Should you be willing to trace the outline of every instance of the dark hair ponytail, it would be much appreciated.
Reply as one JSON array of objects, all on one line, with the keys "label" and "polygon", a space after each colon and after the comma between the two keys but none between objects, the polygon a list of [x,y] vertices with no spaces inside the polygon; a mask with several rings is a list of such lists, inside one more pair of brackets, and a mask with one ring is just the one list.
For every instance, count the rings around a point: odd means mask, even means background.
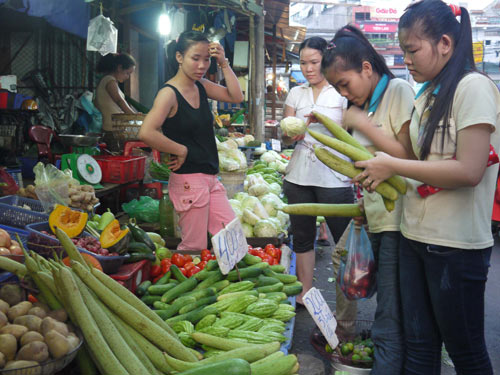
[{"label": "dark hair ponytail", "polygon": [[322,54],[323,54],[327,44],[326,40],[320,37],[313,37],[306,39],[300,44],[299,49],[299,56],[301,51],[305,48],[309,48],[317,50]]},{"label": "dark hair ponytail", "polygon": [[[404,29],[411,30],[436,45],[444,34],[448,35],[454,43],[454,50],[450,59],[438,75],[431,81],[429,89],[433,92],[439,86],[438,92],[435,97],[425,128],[421,150],[420,159],[425,160],[429,154],[434,136],[441,120],[443,121],[443,130],[441,144],[443,150],[446,137],[449,136],[449,120],[451,113],[454,94],[461,78],[468,73],[476,70],[473,56],[471,27],[469,14],[465,8],[461,7],[460,23],[456,18],[451,8],[442,1],[430,0],[424,0],[417,3],[411,4],[400,19],[399,24],[399,30]],[[426,106],[429,106],[432,96],[428,96]]]},{"label": "dark hair ponytail", "polygon": [[200,42],[209,42],[206,36],[202,33],[198,31],[185,31],[179,35],[178,40],[171,40],[168,44],[166,50],[166,79],[167,81],[176,75],[179,67],[179,64],[176,59],[176,52],[178,52],[182,55],[193,45]]},{"label": "dark hair ponytail", "polygon": [[130,55],[126,53],[122,53],[116,54],[109,53],[101,58],[98,63],[96,69],[97,73],[103,73],[107,74],[115,72],[118,68],[119,65],[122,69],[126,70],[133,66],[136,66],[136,62],[134,58]]},{"label": "dark hair ponytail", "polygon": [[394,78],[393,74],[387,66],[384,59],[374,48],[364,35],[357,27],[350,25],[346,25],[336,32],[334,38],[328,44],[323,54],[322,63],[323,72],[334,64],[336,68],[344,71],[353,70],[361,73],[363,61],[368,61],[372,66],[373,70],[381,76],[387,74],[390,78]]}]

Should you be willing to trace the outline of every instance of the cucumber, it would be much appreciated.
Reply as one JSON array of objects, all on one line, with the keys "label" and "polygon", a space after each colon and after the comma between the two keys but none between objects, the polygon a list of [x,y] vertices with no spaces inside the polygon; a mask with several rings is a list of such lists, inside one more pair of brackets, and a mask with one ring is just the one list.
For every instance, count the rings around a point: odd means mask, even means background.
[{"label": "cucumber", "polygon": [[187,277],[183,275],[183,274],[180,270],[176,265],[172,264],[170,268],[171,273],[172,271],[172,276],[177,280],[180,282],[187,280]]},{"label": "cucumber", "polygon": [[210,296],[198,299],[198,300],[190,304],[184,306],[179,310],[179,314],[184,314],[189,312],[199,307],[200,307],[214,303],[217,301],[217,297],[215,295],[211,296]]},{"label": "cucumber", "polygon": [[211,259],[213,260],[208,261],[205,267],[206,270],[208,271],[212,271],[217,269],[218,268],[218,264],[217,260]]},{"label": "cucumber", "polygon": [[218,292],[223,289],[230,285],[230,282],[227,280],[222,280],[215,283],[210,287],[215,288],[216,292]]},{"label": "cucumber", "polygon": [[279,273],[274,272],[272,269],[267,269],[263,271],[264,275],[277,279],[284,284],[291,284],[297,281],[297,277],[294,275]]},{"label": "cucumber", "polygon": [[138,226],[132,221],[130,221],[127,225],[130,230],[130,231],[135,242],[141,242],[147,245],[151,250],[152,251],[156,250],[156,246],[152,240],[143,229]]},{"label": "cucumber", "polygon": [[259,257],[246,253],[242,260],[249,266],[262,262],[262,259]]},{"label": "cucumber", "polygon": [[147,280],[145,281],[144,281],[137,287],[136,292],[137,295],[142,296],[146,294],[148,287],[152,285],[151,281]]},{"label": "cucumber", "polygon": [[153,251],[149,246],[142,242],[129,242],[128,247],[127,245],[128,251],[129,252],[136,252],[149,254]]},{"label": "cucumber", "polygon": [[177,286],[177,284],[171,283],[168,284],[152,285],[148,288],[148,293],[151,295],[160,295],[160,296],[164,294],[168,291]]},{"label": "cucumber", "polygon": [[140,299],[147,305],[152,305],[155,303],[153,302],[159,301],[161,300],[161,296],[145,295]]},{"label": "cucumber", "polygon": [[216,273],[212,274],[207,278],[202,281],[196,286],[195,290],[200,290],[211,286],[222,279],[223,277],[222,273],[219,271],[210,271]]},{"label": "cucumber", "polygon": [[259,287],[271,285],[281,282],[282,281],[277,278],[268,276],[260,275],[258,278],[256,286]]},{"label": "cucumber", "polygon": [[193,368],[182,372],[177,375],[207,375],[211,374],[224,375],[250,375],[250,364],[246,361],[242,359],[236,358],[232,358],[234,359],[229,359],[207,364],[202,367]]},{"label": "cucumber", "polygon": [[288,284],[284,286],[282,291],[288,296],[292,296],[300,294],[302,291],[302,283],[301,283],[298,281],[292,284]]},{"label": "cucumber", "polygon": [[133,253],[129,253],[129,256],[125,258],[124,262],[128,264],[130,263],[134,263],[138,262],[142,260],[146,260],[155,261],[156,259],[155,255],[153,253],[131,252]]},{"label": "cucumber", "polygon": [[280,282],[272,285],[263,286],[255,289],[259,292],[257,293],[264,293],[279,292],[283,291],[284,284]]},{"label": "cucumber", "polygon": [[196,287],[198,281],[194,278],[190,278],[183,281],[177,285],[173,288],[164,293],[161,299],[162,302],[167,303],[175,299],[181,295],[182,294],[188,292],[192,290]]},{"label": "cucumber", "polygon": [[170,324],[179,321],[185,320],[189,321],[194,324],[195,324],[207,315],[213,314],[217,314],[218,312],[217,308],[210,306],[206,306],[204,307],[200,307],[187,313],[175,316],[166,320],[166,322]]},{"label": "cucumber", "polygon": [[285,266],[279,264],[277,265],[273,265],[269,267],[271,270],[277,273],[284,273],[285,271]]},{"label": "cucumber", "polygon": [[262,269],[257,268],[248,267],[240,270],[233,270],[228,273],[226,279],[230,281],[236,281],[243,280],[249,278],[257,277],[262,273]]},{"label": "cucumber", "polygon": [[[157,281],[154,285],[163,285],[168,284],[171,276],[171,271],[168,271],[158,280]],[[179,284],[177,283],[173,283],[172,281],[172,284]]]},{"label": "cucumber", "polygon": [[262,361],[258,363],[251,363],[251,375],[285,375],[292,374],[292,371],[297,363],[297,359],[295,355],[286,355],[288,356],[283,356],[270,361]]},{"label": "cucumber", "polygon": [[193,297],[197,300],[201,298],[202,298],[215,295],[216,291],[215,288],[209,287],[199,290],[194,290],[190,292],[183,294],[183,296],[189,296]]},{"label": "cucumber", "polygon": [[[179,297],[175,302],[169,305],[161,302],[157,303],[153,304],[155,308],[160,307],[161,309],[159,310],[163,310],[165,311],[163,320],[174,316],[183,306],[196,302],[196,298],[188,296],[182,296],[184,297]],[[163,304],[159,306],[159,303]]]}]

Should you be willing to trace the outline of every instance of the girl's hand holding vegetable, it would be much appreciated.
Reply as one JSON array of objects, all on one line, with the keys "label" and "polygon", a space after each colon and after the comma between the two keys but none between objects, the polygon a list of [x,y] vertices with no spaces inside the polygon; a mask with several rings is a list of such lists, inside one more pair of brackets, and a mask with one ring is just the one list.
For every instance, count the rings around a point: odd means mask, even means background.
[{"label": "girl's hand holding vegetable", "polygon": [[383,152],[376,152],[375,157],[369,160],[355,162],[355,167],[365,169],[359,175],[353,178],[353,182],[358,183],[362,182],[362,186],[369,192],[373,192],[379,184],[396,174],[394,170],[391,166],[392,162],[395,158]]}]

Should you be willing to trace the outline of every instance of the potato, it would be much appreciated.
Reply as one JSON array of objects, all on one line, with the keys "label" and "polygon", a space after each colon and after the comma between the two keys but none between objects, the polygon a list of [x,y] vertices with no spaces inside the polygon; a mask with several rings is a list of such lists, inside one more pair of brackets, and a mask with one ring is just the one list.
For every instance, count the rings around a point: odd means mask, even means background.
[{"label": "potato", "polygon": [[7,324],[8,324],[8,320],[6,315],[1,311],[0,312],[0,328],[1,328]]},{"label": "potato", "polygon": [[[35,366],[39,365],[37,361],[16,360],[17,361],[12,361],[7,363],[3,370],[21,369],[23,368]],[[38,375],[42,373],[42,370],[40,366],[36,367],[34,367],[29,369],[29,375]]]},{"label": "potato", "polygon": [[[47,314],[51,311],[49,307],[45,303],[41,302],[35,302],[33,305],[33,307],[38,307],[42,308],[45,312]],[[36,315],[35,313],[34,315]]]},{"label": "potato", "polygon": [[69,333],[69,334],[66,338],[70,346],[70,347],[69,351],[73,351],[79,344],[80,343],[80,339],[73,333]]},{"label": "potato", "polygon": [[6,363],[6,359],[4,354],[0,352],[0,369],[4,367]]},{"label": "potato", "polygon": [[66,311],[63,309],[59,309],[57,310],[53,310],[48,313],[48,316],[60,322],[66,322],[68,318]]},{"label": "potato", "polygon": [[31,309],[32,305],[32,303],[28,301],[24,301],[12,306],[11,306],[7,312],[7,316],[12,323],[18,316],[22,316],[27,314],[27,312]]},{"label": "potato", "polygon": [[24,295],[23,291],[19,285],[15,284],[7,284],[0,288],[0,298],[11,306],[15,305],[24,300]]},{"label": "potato", "polygon": [[6,314],[8,310],[10,307],[10,306],[7,302],[2,299],[0,299],[0,311],[4,313],[5,314]]},{"label": "potato", "polygon": [[28,312],[28,315],[32,315],[37,316],[42,319],[46,317],[47,316],[47,312],[41,307],[35,306],[36,307],[32,307]]},{"label": "potato", "polygon": [[69,332],[68,327],[63,323],[56,320],[49,316],[42,320],[41,328],[41,332],[44,337],[46,333],[53,329],[57,331],[63,335],[63,336],[67,336]]},{"label": "potato", "polygon": [[27,327],[29,331],[33,331],[40,332],[40,328],[41,326],[42,320],[40,317],[33,315],[24,315],[16,318],[13,323],[21,325]]},{"label": "potato", "polygon": [[7,361],[12,360],[16,357],[15,356],[17,349],[17,341],[16,337],[10,334],[0,334],[0,351],[5,357]]},{"label": "potato", "polygon": [[50,330],[45,336],[45,341],[48,347],[50,353],[53,358],[57,359],[62,357],[68,353],[71,347],[69,342],[65,336],[54,330]]},{"label": "potato", "polygon": [[20,339],[20,345],[23,346],[31,342],[37,341],[41,341],[44,342],[44,338],[39,332],[31,331],[27,331]]},{"label": "potato", "polygon": [[31,360],[39,362],[45,362],[49,357],[48,347],[46,343],[38,341],[33,342],[29,343],[22,347],[18,352],[16,356],[16,360],[26,360],[30,361]]},{"label": "potato", "polygon": [[28,328],[24,326],[15,324],[10,324],[5,326],[0,329],[0,334],[9,334],[13,335],[16,339],[16,340],[20,338],[22,335],[28,331]]}]

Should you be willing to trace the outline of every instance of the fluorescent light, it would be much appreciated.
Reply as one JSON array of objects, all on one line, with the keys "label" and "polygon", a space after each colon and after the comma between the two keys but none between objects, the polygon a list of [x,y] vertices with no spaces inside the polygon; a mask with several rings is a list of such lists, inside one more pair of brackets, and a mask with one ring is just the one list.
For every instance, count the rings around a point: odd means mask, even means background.
[{"label": "fluorescent light", "polygon": [[165,35],[165,36],[169,34],[171,30],[171,21],[169,16],[167,12],[165,3],[163,3],[162,6],[162,12],[159,17],[158,22],[158,31],[161,35]]}]

